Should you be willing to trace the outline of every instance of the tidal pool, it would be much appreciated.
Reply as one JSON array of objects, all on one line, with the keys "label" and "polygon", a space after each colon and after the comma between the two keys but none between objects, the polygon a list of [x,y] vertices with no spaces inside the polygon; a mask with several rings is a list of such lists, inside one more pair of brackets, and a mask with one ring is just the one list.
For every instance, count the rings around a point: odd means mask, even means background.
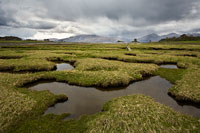
[{"label": "tidal pool", "polygon": [[44,83],[40,83],[29,88],[32,90],[42,91],[43,90],[48,90],[53,93],[56,94],[64,94],[68,96],[68,101],[62,103],[58,103],[54,106],[47,109],[45,113],[46,114],[52,113],[55,114],[70,113],[71,115],[67,118],[65,119],[75,118],[79,118],[81,115],[86,114],[93,114],[101,111],[103,104],[113,98],[123,96],[134,94],[143,94],[149,96],[153,98],[158,102],[168,106],[175,110],[184,114],[188,114],[196,117],[200,117],[200,108],[190,105],[185,105],[182,103],[180,104],[176,102],[173,98],[168,95],[168,90],[172,85],[171,83],[164,79],[159,76],[155,76],[145,80],[136,82],[131,84],[127,87],[121,88],[112,88],[108,90],[104,89],[100,89],[89,87],[82,87],[69,85],[65,83],[56,82]]},{"label": "tidal pool", "polygon": [[74,69],[75,68],[71,65],[67,63],[59,63],[61,64],[57,64],[56,67],[57,67],[56,71],[70,70]]},{"label": "tidal pool", "polygon": [[160,65],[161,68],[167,68],[174,69],[178,69],[177,65],[173,65],[170,64],[166,65]]}]

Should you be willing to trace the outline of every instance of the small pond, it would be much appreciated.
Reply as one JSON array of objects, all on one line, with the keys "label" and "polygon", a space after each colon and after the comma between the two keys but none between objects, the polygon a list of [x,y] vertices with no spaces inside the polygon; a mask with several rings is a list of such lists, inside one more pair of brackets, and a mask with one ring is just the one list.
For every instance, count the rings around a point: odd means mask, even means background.
[{"label": "small pond", "polygon": [[40,83],[29,88],[32,90],[42,91],[43,90],[48,90],[53,93],[56,94],[64,94],[68,96],[68,101],[62,103],[58,103],[54,106],[53,107],[49,107],[45,114],[52,113],[57,114],[68,113],[72,114],[66,119],[75,118],[79,118],[81,115],[86,114],[93,114],[101,111],[103,104],[113,98],[133,94],[143,94],[149,96],[153,98],[158,102],[166,105],[170,107],[176,111],[178,111],[184,114],[188,114],[196,117],[200,117],[200,109],[194,106],[181,104],[177,103],[173,98],[168,95],[168,90],[172,85],[171,83],[164,79],[159,76],[155,76],[145,80],[136,82],[131,84],[127,87],[121,88],[113,88],[108,90],[89,87],[82,87],[69,85],[65,83],[56,82],[44,83]]},{"label": "small pond", "polygon": [[56,64],[57,69],[55,70],[57,71],[70,70],[74,69],[75,68],[71,65],[67,63],[59,63],[61,64]]},{"label": "small pond", "polygon": [[174,69],[178,69],[177,65],[173,65],[170,64],[166,65],[160,65],[161,68],[167,68]]}]

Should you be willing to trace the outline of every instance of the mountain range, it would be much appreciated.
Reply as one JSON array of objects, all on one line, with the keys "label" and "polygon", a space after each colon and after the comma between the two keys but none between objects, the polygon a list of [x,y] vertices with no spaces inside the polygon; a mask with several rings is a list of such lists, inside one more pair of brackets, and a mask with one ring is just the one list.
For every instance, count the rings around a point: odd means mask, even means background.
[{"label": "mountain range", "polygon": [[118,39],[111,37],[104,37],[96,35],[76,35],[78,36],[74,36],[67,38],[58,40],[61,42],[76,42],[91,43],[115,43],[119,40]]},{"label": "mountain range", "polygon": [[[137,39],[139,40],[137,41],[142,42],[150,42],[148,41],[156,42],[160,41],[162,39],[176,37],[182,36],[180,35],[182,34],[172,33],[164,35],[158,35],[154,33],[147,35]],[[185,35],[192,36],[190,35],[195,36],[200,36],[200,34],[198,33],[188,33]]]},{"label": "mountain range", "polygon": [[[127,39],[121,39],[113,37],[105,37],[97,35],[76,35],[78,36],[74,36],[67,38],[57,40],[55,39],[50,39],[51,41],[64,42],[71,42],[88,43],[117,43],[119,39],[120,40],[123,42],[130,42],[132,41],[127,41]],[[152,42],[157,42],[161,40],[162,39],[176,37],[182,36],[180,35],[182,34],[172,33],[164,35],[160,35],[154,33],[150,34],[136,39],[140,42],[145,42],[143,43],[151,41]],[[200,34],[198,33],[190,33],[189,35],[189,33],[186,35],[200,36]]]},{"label": "mountain range", "polygon": [[140,42],[150,42],[148,41],[156,42],[161,41],[159,40],[169,37],[167,38],[178,37],[181,35],[175,33],[171,33],[166,35],[161,35],[161,36],[154,33],[147,35],[142,37],[137,40]]}]

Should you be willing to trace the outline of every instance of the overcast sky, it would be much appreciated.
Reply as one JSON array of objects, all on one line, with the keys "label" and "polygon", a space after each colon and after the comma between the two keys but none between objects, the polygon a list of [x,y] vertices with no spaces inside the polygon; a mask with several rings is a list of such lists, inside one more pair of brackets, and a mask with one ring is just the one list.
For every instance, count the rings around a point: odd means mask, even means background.
[{"label": "overcast sky", "polygon": [[174,32],[178,33],[191,32],[200,32],[200,0],[104,0],[106,1],[100,0],[0,0],[0,36],[12,35],[24,38],[33,38],[37,39],[50,38],[64,38],[75,35],[82,34],[95,34],[105,36],[110,36],[132,38],[141,36],[152,33],[163,34]]}]

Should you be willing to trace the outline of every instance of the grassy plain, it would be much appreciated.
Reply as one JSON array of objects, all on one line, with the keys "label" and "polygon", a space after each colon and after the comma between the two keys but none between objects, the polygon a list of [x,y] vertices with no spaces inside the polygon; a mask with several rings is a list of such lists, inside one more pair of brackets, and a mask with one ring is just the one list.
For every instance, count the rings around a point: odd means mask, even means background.
[{"label": "grassy plain", "polygon": [[[84,116],[79,120],[62,121],[69,114],[57,115],[50,115],[42,116],[43,112],[50,106],[59,101],[67,100],[67,96],[61,95],[54,95],[47,91],[40,92],[28,90],[26,86],[28,84],[42,80],[52,80],[82,86],[95,86],[107,88],[113,86],[125,86],[137,80],[141,80],[147,76],[154,75],[159,75],[167,79],[175,85],[168,91],[178,100],[185,100],[200,104],[200,45],[182,44],[163,44],[153,43],[151,44],[129,44],[133,51],[129,52],[125,49],[126,44],[52,44],[47,45],[43,44],[31,45],[9,46],[1,46],[0,51],[0,120],[0,132],[91,132],[128,132],[132,131],[145,132],[145,131],[152,132],[160,131],[165,132],[196,132],[200,131],[200,119],[180,114],[165,106],[155,102],[151,98],[141,95],[135,95],[114,99],[104,105],[103,112],[88,116]],[[74,65],[75,69],[70,71],[55,71],[56,61],[68,62]],[[159,68],[159,64],[177,64],[181,69],[175,70],[171,69]]]}]

